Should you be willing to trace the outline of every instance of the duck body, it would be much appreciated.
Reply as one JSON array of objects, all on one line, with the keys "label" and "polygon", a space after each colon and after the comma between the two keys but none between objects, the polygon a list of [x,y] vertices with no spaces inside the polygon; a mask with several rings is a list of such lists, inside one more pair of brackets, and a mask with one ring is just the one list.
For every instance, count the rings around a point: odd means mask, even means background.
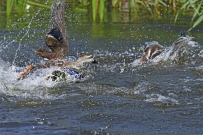
[{"label": "duck body", "polygon": [[173,51],[175,51],[179,49],[180,47],[188,45],[188,44],[190,41],[194,41],[194,37],[193,37],[186,35],[186,36],[181,34],[181,36],[176,40],[172,43],[172,44]]},{"label": "duck body", "polygon": [[[76,61],[75,62],[71,61],[67,61],[65,58],[67,54],[68,48],[67,33],[66,29],[65,14],[65,4],[64,0],[55,0],[51,8],[51,19],[52,29],[46,34],[45,43],[46,45],[50,50],[43,49],[39,49],[35,51],[36,54],[43,58],[49,59],[48,60],[48,61],[41,65],[37,64],[38,65],[34,65],[30,66],[33,68],[29,68],[29,70],[26,69],[25,71],[21,73],[19,78],[17,79],[19,80],[24,78],[27,74],[32,73],[37,69],[42,68],[48,68],[56,66],[61,68],[61,72],[67,73],[71,75],[75,75],[80,73],[75,70],[79,70],[82,67],[83,63],[97,63],[92,56],[93,55],[86,55],[81,57]],[[62,69],[69,69],[70,72],[65,71]],[[55,71],[51,74],[57,77],[57,75],[55,75]],[[76,77],[80,79],[83,77]]]},{"label": "duck body", "polygon": [[166,49],[162,47],[162,46],[157,43],[154,43],[147,47],[144,52],[143,56],[140,58],[140,62],[143,63],[147,62],[149,59],[153,59],[158,55],[160,55],[163,51],[167,54],[167,58],[168,57],[172,55],[175,54],[180,51],[182,50],[180,48],[184,47],[182,46],[187,46],[191,43],[192,45],[196,43],[195,41],[194,43],[194,37],[189,36],[184,34],[185,33],[181,33],[179,38],[177,39],[173,42],[171,47],[169,48],[171,49]]},{"label": "duck body", "polygon": [[72,76],[76,79],[79,80],[83,78],[83,76],[80,72],[70,69],[65,69],[63,70],[56,70],[52,72],[52,75],[47,77],[46,79],[49,80],[51,79],[53,81],[66,81],[67,80],[67,76]]}]

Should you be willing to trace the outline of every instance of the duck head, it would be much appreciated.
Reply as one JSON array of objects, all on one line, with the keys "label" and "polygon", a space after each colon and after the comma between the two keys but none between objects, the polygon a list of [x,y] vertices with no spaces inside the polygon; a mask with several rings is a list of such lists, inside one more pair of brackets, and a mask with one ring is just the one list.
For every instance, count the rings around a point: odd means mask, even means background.
[{"label": "duck head", "polygon": [[181,47],[181,46],[188,45],[188,44],[190,41],[194,41],[195,38],[187,35],[184,34],[186,33],[181,33],[179,38],[172,43],[173,51]]}]

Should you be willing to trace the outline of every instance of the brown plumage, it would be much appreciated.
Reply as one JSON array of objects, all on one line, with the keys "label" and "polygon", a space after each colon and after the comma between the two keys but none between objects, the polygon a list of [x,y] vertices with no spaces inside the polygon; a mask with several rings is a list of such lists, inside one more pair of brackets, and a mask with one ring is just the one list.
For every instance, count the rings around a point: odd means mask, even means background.
[{"label": "brown plumage", "polygon": [[[156,57],[158,55],[162,53],[165,49],[161,46],[158,44],[153,44],[151,45],[145,49],[144,54],[141,58],[140,61],[142,63],[146,62],[150,59],[152,59]],[[172,43],[172,51],[174,52],[176,51],[182,46],[188,45],[189,42],[194,40],[194,37],[186,36],[182,33],[181,32],[181,36],[176,40]]]},{"label": "brown plumage", "polygon": [[83,63],[99,63],[93,59],[92,55],[86,55],[79,58],[78,59],[76,62],[68,61],[65,59],[68,49],[67,35],[65,19],[65,4],[64,0],[55,0],[55,1],[52,6],[51,11],[51,18],[52,28],[47,34],[45,40],[46,45],[50,48],[50,50],[42,49],[36,50],[35,53],[40,56],[44,58],[47,58],[48,60],[45,64],[39,65],[30,65],[31,68],[27,68],[24,72],[21,73],[19,78],[18,79],[18,80],[23,79],[26,75],[35,71],[36,69],[41,68],[45,68],[53,66],[58,66],[62,68],[70,68],[79,69],[82,67]]},{"label": "brown plumage", "polygon": [[144,54],[141,58],[140,61],[142,63],[146,62],[150,59],[152,59],[156,57],[158,55],[164,51],[164,48],[158,44],[154,44],[152,45],[151,45],[145,49]]},{"label": "brown plumage", "polygon": [[53,4],[51,10],[51,17],[52,29],[47,33],[45,41],[46,45],[50,48],[50,50],[40,49],[35,51],[35,53],[44,58],[47,58],[48,60],[49,61],[45,63],[45,66],[49,67],[51,66],[70,67],[74,67],[78,69],[82,66],[82,64],[86,62],[88,63],[92,62],[94,63],[95,61],[92,56],[92,55],[87,56],[83,56],[80,58],[75,62],[73,62],[65,60],[65,59],[68,49],[67,35],[65,19],[65,2],[62,0],[56,0]]},{"label": "brown plumage", "polygon": [[51,12],[51,17],[52,29],[47,33],[45,41],[46,45],[51,49],[51,51],[43,49],[36,50],[35,53],[40,56],[44,58],[46,58],[50,60],[57,59],[64,59],[67,53],[68,49],[67,34],[66,30],[65,15],[65,3],[62,1],[57,1],[52,5]]}]

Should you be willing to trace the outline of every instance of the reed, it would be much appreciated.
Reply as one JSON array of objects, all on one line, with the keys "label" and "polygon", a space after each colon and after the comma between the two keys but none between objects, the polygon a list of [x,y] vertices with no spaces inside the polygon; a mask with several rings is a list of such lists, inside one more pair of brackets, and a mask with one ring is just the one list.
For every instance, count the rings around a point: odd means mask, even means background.
[{"label": "reed", "polygon": [[105,0],[100,0],[99,6],[99,10],[100,20],[103,20],[104,16],[104,10]]},{"label": "reed", "polygon": [[25,9],[27,4],[29,4],[35,6],[39,6],[45,8],[49,8],[49,6],[39,3],[30,1],[31,0],[6,0],[6,14],[9,15],[10,15],[13,10],[15,10],[19,13],[17,14],[21,14],[23,13]]},{"label": "reed", "polygon": [[178,19],[178,17],[180,13],[180,11],[185,10],[191,10],[192,8],[193,14],[193,15],[191,19],[191,27],[187,30],[190,31],[198,25],[203,21],[203,1],[201,0],[188,0],[188,2],[187,0],[179,10],[176,15],[174,22],[176,23]]},{"label": "reed", "polygon": [[[191,19],[191,27],[187,30],[189,31],[196,27],[198,25],[203,21],[203,0],[111,0],[112,5],[110,5],[114,8],[117,8],[121,10],[122,10],[124,4],[122,3],[126,3],[128,2],[128,12],[135,11],[137,12],[137,9],[142,8],[146,8],[152,16],[155,16],[159,18],[162,11],[159,9],[163,7],[168,8],[169,6],[172,7],[174,12],[176,12],[176,9],[179,8],[178,12],[176,14],[174,22],[176,23],[178,17],[180,13],[180,11],[185,10],[183,11],[190,10],[193,12],[193,15]],[[92,0],[92,7],[93,17],[93,21],[95,21],[97,17],[97,12],[99,12],[100,21],[101,20],[103,20],[105,7],[104,7],[108,1],[106,0]],[[98,10],[98,6],[99,4],[99,8]],[[178,6],[183,5],[180,7]]]},{"label": "reed", "polygon": [[97,12],[99,15],[99,17],[101,21],[103,20],[104,16],[105,5],[107,1],[105,0],[92,0],[92,15],[93,21],[95,21],[97,17]]},{"label": "reed", "polygon": [[12,14],[11,13],[11,9],[12,11],[13,4],[15,0],[7,0],[6,9],[7,16],[8,15]]},{"label": "reed", "polygon": [[[167,7],[167,4],[162,0],[111,0],[111,5],[113,9],[119,9],[120,11],[125,10],[130,12],[132,11],[136,11],[141,6],[147,9],[148,9],[149,13],[152,15],[157,13],[160,14],[160,12],[157,12],[158,7],[161,5]],[[101,21],[104,17],[105,8],[106,10],[105,6],[108,6],[109,0],[92,0],[92,11],[93,21],[95,21],[97,17],[98,14]],[[96,13],[98,12],[99,14]],[[156,10],[154,10],[155,8]]]},{"label": "reed", "polygon": [[40,7],[49,9],[51,7],[49,6],[44,4],[36,3],[38,2],[27,1],[27,3],[31,5]]},{"label": "reed", "polygon": [[96,20],[96,16],[97,6],[97,1],[99,0],[92,0],[92,17],[94,21]]},{"label": "reed", "polygon": [[[164,14],[162,9],[165,8],[173,8],[172,12],[176,13],[174,22],[176,23],[178,21],[178,17],[182,12],[182,11],[186,13],[187,9],[193,12],[193,14],[191,17],[191,28],[188,29],[188,31],[192,30],[194,28],[198,25],[203,21],[203,0],[90,0],[66,0],[66,2],[73,3],[75,7],[74,8],[82,12],[88,12],[88,10],[84,8],[89,7],[91,7],[92,15],[92,20],[95,21],[98,17],[102,22],[104,18],[105,9],[106,10],[110,3],[113,10],[118,10],[123,11],[121,10],[125,8],[125,12],[130,12],[138,14],[139,11],[140,13],[140,9],[145,9],[150,13],[148,14],[156,18],[161,18],[160,14]],[[10,15],[13,10],[16,10],[19,14],[23,13],[25,9],[27,4],[34,6],[39,6],[45,8],[49,8],[49,6],[42,4],[38,2],[33,2],[36,0],[6,0],[7,4],[6,7],[6,11],[7,15]],[[125,3],[128,3],[128,8],[122,6],[125,5]],[[78,3],[82,4],[78,6]],[[50,0],[45,0],[48,1]]]},{"label": "reed", "polygon": [[16,6],[18,14],[22,14],[23,13],[25,8],[26,8],[27,2],[29,0],[20,0],[16,1]]}]

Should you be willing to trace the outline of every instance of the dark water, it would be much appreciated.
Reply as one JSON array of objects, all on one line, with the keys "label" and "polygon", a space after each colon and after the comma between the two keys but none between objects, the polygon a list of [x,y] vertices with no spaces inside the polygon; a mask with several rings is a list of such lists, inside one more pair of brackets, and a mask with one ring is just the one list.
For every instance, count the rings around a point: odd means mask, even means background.
[{"label": "dark water", "polygon": [[45,61],[34,54],[34,50],[41,48],[45,48],[44,37],[50,26],[49,19],[49,12],[42,9],[38,9],[32,14],[25,13],[24,16],[20,17],[14,14],[9,18],[3,13],[0,14],[1,18],[5,18],[6,21],[1,20],[0,27],[0,91],[0,128],[1,134],[75,134],[79,135],[92,134],[99,134],[104,135],[113,134],[117,135],[126,134],[202,134],[203,130],[203,104],[203,91],[202,87],[203,81],[203,57],[202,46],[203,42],[202,35],[202,26],[199,26],[188,34],[195,37],[198,45],[182,49],[182,51],[173,58],[171,57],[165,60],[162,56],[159,62],[151,62],[147,64],[139,65],[138,60],[142,54],[145,47],[145,42],[156,41],[165,47],[170,47],[173,41],[177,39],[181,31],[186,31],[189,27],[189,18],[182,17],[179,24],[174,25],[173,20],[174,16],[167,16],[160,19],[150,19],[144,16],[136,20],[123,20],[123,14],[118,13],[118,18],[115,22],[107,14],[107,18],[102,22],[92,22],[89,14],[77,14],[67,11],[67,25],[69,45],[68,59],[74,59],[84,54],[92,54],[101,63],[98,65],[85,65],[86,79],[80,82],[49,82],[45,80],[44,76],[52,70],[45,70],[32,76],[24,80],[16,81],[18,75],[28,64],[42,63]]}]

